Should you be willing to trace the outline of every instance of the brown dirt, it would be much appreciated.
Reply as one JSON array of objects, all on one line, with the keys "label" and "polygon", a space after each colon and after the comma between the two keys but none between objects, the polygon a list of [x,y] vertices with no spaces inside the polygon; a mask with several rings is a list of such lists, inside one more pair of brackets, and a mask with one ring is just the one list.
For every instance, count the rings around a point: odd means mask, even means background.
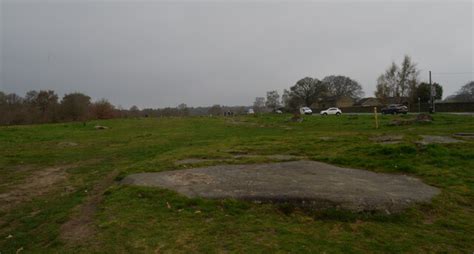
[{"label": "brown dirt", "polygon": [[[181,160],[175,162],[176,165],[196,164],[198,163],[211,162],[215,160],[211,159],[207,159],[193,158],[190,158]],[[216,160],[218,160],[217,158]]]},{"label": "brown dirt", "polygon": [[73,215],[70,220],[63,224],[60,229],[60,239],[71,245],[76,245],[86,241],[94,236],[96,232],[96,229],[94,225],[94,217],[98,207],[103,199],[103,194],[109,186],[110,187],[113,183],[115,178],[119,173],[115,171],[110,173],[96,185],[94,187],[89,193],[89,195],[84,203],[76,207]]},{"label": "brown dirt", "polygon": [[403,135],[381,135],[379,136],[371,137],[370,140],[376,142],[380,144],[396,144],[401,143],[403,139]]},{"label": "brown dirt", "polygon": [[0,194],[0,210],[6,210],[13,207],[18,204],[24,202],[32,200],[35,197],[43,195],[51,191],[55,187],[57,183],[61,182],[67,179],[68,175],[66,170],[75,166],[69,165],[64,166],[60,166],[47,168],[42,170],[35,171],[28,177],[24,181],[24,182],[13,187],[10,191]]},{"label": "brown dirt", "polygon": [[[21,203],[30,201],[34,198],[47,194],[60,187],[60,183],[65,181],[69,176],[66,170],[85,165],[97,163],[100,160],[92,159],[91,160],[83,161],[79,163],[73,163],[65,165],[61,165],[42,169],[36,169],[31,165],[23,165],[14,167],[14,171],[31,171],[33,172],[20,183],[12,186],[8,186],[9,190],[6,192],[0,194],[0,211],[10,209]],[[72,187],[66,186],[64,191],[67,193],[72,191]]]}]

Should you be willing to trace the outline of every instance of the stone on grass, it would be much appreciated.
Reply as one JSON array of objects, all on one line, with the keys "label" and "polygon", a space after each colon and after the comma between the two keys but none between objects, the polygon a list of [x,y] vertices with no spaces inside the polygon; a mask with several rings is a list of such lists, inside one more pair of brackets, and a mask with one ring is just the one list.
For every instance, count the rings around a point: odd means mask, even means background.
[{"label": "stone on grass", "polygon": [[94,127],[96,130],[101,130],[110,129],[106,126],[103,126],[97,125]]},{"label": "stone on grass", "polygon": [[422,145],[435,144],[445,144],[456,143],[460,143],[464,142],[464,141],[452,138],[453,137],[443,136],[424,135],[422,135],[421,134],[422,140],[417,142],[417,143]]},{"label": "stone on grass", "polygon": [[317,210],[329,208],[344,209],[354,211],[380,211],[388,213],[399,212],[415,203],[429,202],[433,196],[439,193],[438,189],[425,184],[417,178],[396,174],[384,174],[363,170],[344,168],[313,161],[295,161],[277,163],[244,165],[226,165],[153,173],[140,173],[127,176],[122,180],[122,184],[144,186],[152,186],[170,189],[191,198],[198,197],[213,199],[235,199],[247,201],[292,204]]}]

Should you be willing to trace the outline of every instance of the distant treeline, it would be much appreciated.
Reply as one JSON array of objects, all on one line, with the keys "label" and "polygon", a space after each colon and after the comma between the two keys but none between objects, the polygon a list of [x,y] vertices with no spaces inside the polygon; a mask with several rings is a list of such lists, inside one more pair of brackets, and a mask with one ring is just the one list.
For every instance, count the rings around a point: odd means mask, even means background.
[{"label": "distant treeline", "polygon": [[147,108],[143,109],[133,106],[129,109],[118,108],[105,99],[101,99],[93,102],[90,97],[82,93],[77,92],[66,94],[60,99],[58,95],[53,91],[49,90],[42,90],[40,91],[29,91],[23,97],[13,93],[7,94],[0,91],[0,125],[14,125],[44,123],[66,122],[71,121],[86,121],[100,119],[122,118],[133,117],[159,117],[182,116],[217,115],[221,115],[228,111],[234,114],[242,114],[247,111],[247,107],[241,106],[232,106],[234,107],[216,105],[209,107],[189,107],[185,104],[181,104],[177,107],[170,107],[158,109]]},{"label": "distant treeline", "polygon": [[[292,86],[288,89],[284,89],[282,96],[276,90],[268,91],[266,97],[256,97],[254,103],[254,108],[255,112],[263,112],[267,109],[274,111],[284,109],[291,112],[297,112],[300,107],[307,107],[319,109],[331,107],[345,107],[356,106],[354,102],[358,102],[370,99],[373,103],[375,100],[381,105],[396,104],[412,104],[427,103],[432,100],[439,101],[443,98],[443,86],[437,83],[420,82],[419,74],[420,70],[407,54],[400,65],[393,62],[377,79],[376,90],[373,97],[361,98],[364,94],[362,87],[357,81],[349,77],[341,75],[333,75],[327,76],[320,80],[312,77],[305,77],[299,80]],[[466,84],[457,92],[453,95],[447,97],[444,101],[451,102],[474,102],[474,82],[471,81]]]}]

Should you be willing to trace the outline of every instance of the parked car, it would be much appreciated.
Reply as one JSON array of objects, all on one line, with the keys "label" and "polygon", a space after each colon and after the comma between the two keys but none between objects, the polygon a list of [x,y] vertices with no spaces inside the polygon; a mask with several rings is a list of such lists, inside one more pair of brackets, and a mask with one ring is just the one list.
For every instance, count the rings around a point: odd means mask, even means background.
[{"label": "parked car", "polygon": [[313,112],[312,111],[309,107],[301,107],[300,110],[300,114],[308,115],[312,115]]},{"label": "parked car", "polygon": [[398,104],[392,104],[386,107],[381,109],[381,113],[384,114],[406,114],[408,113],[408,109],[406,106]]},{"label": "parked car", "polygon": [[252,109],[248,109],[247,114],[252,115],[250,114],[255,114],[254,110]]},{"label": "parked car", "polygon": [[326,110],[321,111],[320,114],[323,115],[336,115],[338,116],[342,114],[342,111],[338,108],[336,108],[332,107],[334,108],[329,108]]},{"label": "parked car", "polygon": [[283,113],[282,110],[276,110],[275,113],[278,114],[282,114]]}]

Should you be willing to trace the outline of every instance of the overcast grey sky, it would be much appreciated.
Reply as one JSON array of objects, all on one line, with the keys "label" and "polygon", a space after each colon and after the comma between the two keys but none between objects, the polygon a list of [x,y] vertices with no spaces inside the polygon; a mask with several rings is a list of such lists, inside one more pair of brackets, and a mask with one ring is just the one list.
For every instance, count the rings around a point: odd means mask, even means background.
[{"label": "overcast grey sky", "polygon": [[[97,1],[48,1],[0,0],[0,50],[0,90],[22,94],[29,90],[52,89],[61,94],[76,91],[86,93],[95,99],[105,97],[116,105],[147,107],[175,106],[182,102],[192,106],[219,104],[232,105],[250,105],[256,96],[264,96],[267,90],[282,90],[294,84],[298,79],[308,76],[319,78],[333,74],[347,75],[361,83],[367,96],[373,96],[377,78],[392,61],[400,62],[404,54],[410,55],[421,70],[420,80],[428,80],[427,70],[433,70],[433,80],[442,84],[446,95],[452,94],[473,77],[473,1],[415,2],[346,1],[330,2],[223,2]],[[454,72],[463,74],[437,74]]]}]

